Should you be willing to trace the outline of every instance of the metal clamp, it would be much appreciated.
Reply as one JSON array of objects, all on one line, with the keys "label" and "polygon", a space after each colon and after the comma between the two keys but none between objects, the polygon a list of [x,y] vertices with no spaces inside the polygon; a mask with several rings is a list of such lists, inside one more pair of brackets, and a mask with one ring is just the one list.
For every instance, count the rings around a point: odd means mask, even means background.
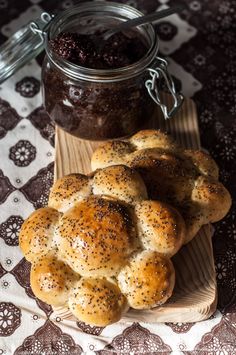
[{"label": "metal clamp", "polygon": [[[184,98],[182,94],[176,92],[175,85],[172,78],[167,69],[168,63],[166,60],[160,57],[156,57],[157,63],[158,65],[154,68],[147,68],[150,74],[151,78],[145,81],[145,85],[151,97],[160,107],[163,113],[165,119],[169,119],[173,117],[181,106],[183,102]],[[161,79],[164,79],[165,84],[174,101],[171,109],[169,111],[167,106],[163,103],[162,103],[158,87],[158,82],[159,84]]]},{"label": "metal clamp", "polygon": [[54,15],[50,15],[49,13],[45,12],[43,12],[40,17],[40,18],[43,23],[43,25],[40,23],[39,25],[39,21],[34,21],[30,22],[29,26],[33,33],[39,35],[41,39],[41,43],[39,44],[43,44],[44,42],[45,37],[47,33],[46,29],[51,20],[53,19]]}]

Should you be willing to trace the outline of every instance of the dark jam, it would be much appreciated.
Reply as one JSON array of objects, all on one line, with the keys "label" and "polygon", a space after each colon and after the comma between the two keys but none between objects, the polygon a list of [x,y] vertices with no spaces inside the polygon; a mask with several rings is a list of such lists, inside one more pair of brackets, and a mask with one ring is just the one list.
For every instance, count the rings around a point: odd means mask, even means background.
[{"label": "dark jam", "polygon": [[[106,82],[87,81],[78,79],[71,79],[49,62],[45,62],[43,73],[44,97],[46,109],[54,122],[70,133],[81,138],[95,140],[99,140],[122,137],[132,134],[144,125],[145,121],[151,116],[155,105],[148,95],[145,85],[146,73],[122,81]],[[74,33],[61,33],[54,39],[50,41],[50,47],[57,56],[79,66],[94,69],[110,70],[125,67],[139,61],[147,53],[147,46],[136,36],[129,37],[122,33],[115,34],[105,42],[101,44],[101,39],[93,35],[85,35]]]},{"label": "dark jam", "polygon": [[144,56],[147,51],[147,48],[138,37],[129,37],[122,33],[115,34],[105,41],[102,38],[102,36],[90,35],[86,35],[74,33],[61,33],[54,39],[50,41],[50,45],[54,52],[62,58],[80,66],[95,69],[114,69],[123,67],[135,63]]}]

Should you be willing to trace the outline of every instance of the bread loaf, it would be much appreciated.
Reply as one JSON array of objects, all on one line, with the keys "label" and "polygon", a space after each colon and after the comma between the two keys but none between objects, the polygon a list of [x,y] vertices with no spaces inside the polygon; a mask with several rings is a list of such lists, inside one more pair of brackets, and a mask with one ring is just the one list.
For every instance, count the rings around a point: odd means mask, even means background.
[{"label": "bread loaf", "polygon": [[128,139],[103,143],[94,153],[91,162],[93,170],[99,169],[118,164],[124,164],[136,170],[142,177],[146,186],[149,199],[167,202],[176,208],[184,218],[186,225],[186,231],[184,243],[188,243],[197,233],[203,224],[211,222],[216,222],[223,218],[229,210],[231,205],[231,198],[229,193],[225,187],[218,181],[219,171],[216,163],[207,153],[197,150],[189,150],[183,149],[175,143],[171,137],[158,130],[145,130],[137,133]]},{"label": "bread loaf", "polygon": [[170,257],[179,251],[185,237],[185,223],[182,217],[174,207],[160,201],[149,200],[146,187],[139,173],[132,168],[122,165],[117,165],[98,170],[89,176],[78,174],[72,174],[59,179],[51,189],[47,207],[35,211],[23,224],[19,240],[22,251],[28,260],[32,263],[31,272],[31,284],[33,291],[38,298],[51,305],[68,307],[75,316],[80,320],[96,326],[104,326],[119,320],[129,307],[140,309],[150,308],[163,304],[171,296],[175,282],[175,272]]}]

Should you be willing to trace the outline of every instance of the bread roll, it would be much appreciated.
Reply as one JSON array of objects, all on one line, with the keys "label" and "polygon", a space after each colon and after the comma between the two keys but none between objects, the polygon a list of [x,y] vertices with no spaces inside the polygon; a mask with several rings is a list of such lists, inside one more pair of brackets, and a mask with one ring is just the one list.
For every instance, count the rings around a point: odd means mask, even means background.
[{"label": "bread roll", "polygon": [[[142,309],[150,308],[163,303],[171,296],[175,280],[172,262],[164,256],[173,256],[182,245],[185,229],[184,221],[175,209],[162,202],[150,200],[143,179],[137,171],[127,166],[118,164],[97,170],[88,176],[80,174],[72,174],[59,179],[50,190],[49,206],[34,212],[24,223],[20,237],[20,243],[23,252],[32,264],[30,277],[32,289],[36,296],[43,301],[54,306],[68,307],[79,320],[97,326],[105,326],[118,321],[129,306]],[[114,157],[119,161],[119,154],[139,163],[144,167],[157,158],[164,161],[163,167],[176,166],[171,172],[174,178],[179,172],[179,160],[159,148],[152,148],[138,157],[134,147],[142,141],[151,146],[158,137],[148,142],[144,135],[135,137],[135,143],[109,143],[115,151]],[[168,139],[163,137],[161,141],[168,145]]]},{"label": "bread roll", "polygon": [[96,172],[94,176],[92,186],[92,190],[94,195],[106,195],[114,198],[121,201],[132,204],[135,201],[140,201],[147,198],[147,192],[146,187],[141,177],[135,170],[123,165],[116,165],[102,169]]},{"label": "bread roll", "polygon": [[91,325],[103,327],[113,323],[119,320],[123,313],[127,311],[127,301],[124,295],[120,291],[117,285],[114,284],[105,279],[81,278],[75,285],[72,290],[69,300],[69,308],[75,317],[82,321]]},{"label": "bread roll", "polygon": [[77,202],[78,202],[84,198],[88,197],[91,193],[91,188],[90,179],[88,176],[81,174],[70,174],[56,181],[51,190],[49,197],[48,206],[56,209],[61,212],[66,212],[70,208]]},{"label": "bread roll", "polygon": [[134,248],[136,236],[132,221],[126,208],[118,203],[106,200],[98,196],[92,196],[77,204],[65,213],[61,219],[58,231],[61,238],[60,251],[66,261],[71,267],[75,271],[85,277],[99,277],[116,275],[127,260]]},{"label": "bread roll", "polygon": [[156,252],[152,251],[144,251],[136,255],[131,258],[129,264],[122,269],[118,276],[118,284],[122,292],[127,298],[129,306],[135,309],[149,309],[161,305],[167,301],[167,300],[172,294],[175,282],[175,273],[173,265],[170,259],[160,255]]},{"label": "bread roll", "polygon": [[74,282],[79,279],[79,275],[75,275],[75,274],[66,264],[59,260],[53,255],[48,254],[48,255],[40,258],[31,266],[30,282],[34,295],[44,302],[45,302],[51,305],[58,306],[65,306],[68,300],[69,296],[70,289],[72,288]]},{"label": "bread roll", "polygon": [[45,208],[41,208],[33,212],[24,222],[21,228],[19,236],[19,244],[22,251],[26,259],[31,262],[38,259],[39,256],[45,255],[49,252],[56,251],[57,246],[54,237],[55,228],[57,227],[58,223],[61,213],[52,208],[46,207]]},{"label": "bread roll", "polygon": [[199,208],[203,211],[206,221],[212,222],[216,222],[222,219],[226,215],[230,208],[231,204],[231,199],[230,195],[228,191],[220,182],[201,176],[196,180],[194,188],[192,194],[192,200],[198,204]]},{"label": "bread roll", "polygon": [[135,205],[135,213],[137,220],[137,227],[138,235],[145,249],[152,250],[167,256],[171,257],[179,250],[183,243],[186,231],[184,220],[177,210],[163,202],[153,201],[143,201]]},{"label": "bread roll", "polygon": [[176,151],[178,148],[177,144],[174,141],[171,136],[164,133],[159,130],[142,130],[133,135],[130,139],[130,143],[138,149],[155,148],[159,148],[167,150],[172,150]]},{"label": "bread roll", "polygon": [[111,141],[107,142],[103,145],[99,146],[94,154],[93,154],[91,162],[92,170],[94,171],[98,169],[107,167],[107,166],[124,164],[125,157],[133,151],[135,150],[135,146],[134,148],[131,143],[122,141]]},{"label": "bread roll", "polygon": [[[105,142],[94,152],[91,162],[93,169],[103,168],[115,164],[124,164],[136,170],[142,177],[146,186],[149,199],[162,201],[171,205],[177,209],[184,218],[187,226],[184,244],[192,240],[203,224],[217,221],[223,218],[228,212],[232,203],[230,195],[223,185],[218,182],[219,170],[217,165],[213,159],[206,153],[198,150],[190,150],[182,149],[174,142],[172,138],[163,133],[158,130],[145,130],[137,133],[128,139],[114,142]],[[119,151],[118,147],[127,147]]]}]

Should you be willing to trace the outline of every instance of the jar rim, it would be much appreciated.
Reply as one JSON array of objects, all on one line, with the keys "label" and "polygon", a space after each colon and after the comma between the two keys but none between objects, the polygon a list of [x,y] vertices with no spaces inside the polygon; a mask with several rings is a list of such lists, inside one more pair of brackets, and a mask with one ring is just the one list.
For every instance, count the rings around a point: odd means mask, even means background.
[{"label": "jar rim", "polygon": [[52,63],[67,76],[78,79],[87,80],[85,81],[107,82],[120,81],[128,79],[138,75],[147,68],[157,55],[159,48],[159,41],[153,26],[150,24],[143,26],[144,31],[151,37],[151,46],[142,58],[132,64],[122,67],[114,69],[96,69],[84,67],[70,62],[58,56],[50,47],[49,42],[59,25],[64,19],[68,18],[76,13],[81,16],[87,11],[96,11],[96,14],[102,11],[113,12],[117,10],[125,11],[126,15],[131,15],[127,18],[133,18],[143,16],[144,14],[138,10],[128,5],[121,3],[101,1],[97,1],[93,2],[84,2],[76,5],[60,13],[54,17],[50,24],[49,30],[47,31],[46,42],[46,53]]}]

